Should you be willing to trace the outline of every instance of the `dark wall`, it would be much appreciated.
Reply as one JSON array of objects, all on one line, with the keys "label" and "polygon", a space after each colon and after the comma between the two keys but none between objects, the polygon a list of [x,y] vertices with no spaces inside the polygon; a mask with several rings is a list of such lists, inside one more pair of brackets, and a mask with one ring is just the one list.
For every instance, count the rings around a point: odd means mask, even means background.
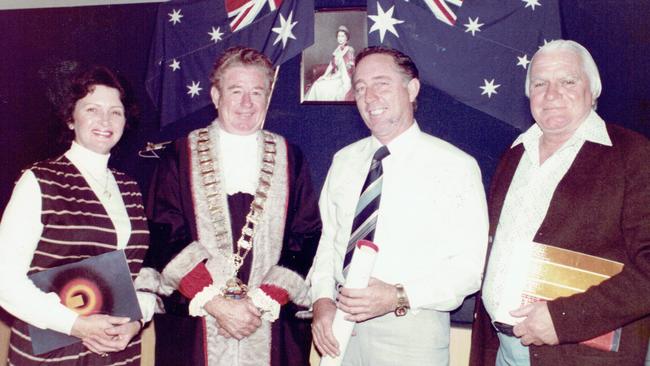
[{"label": "dark wall", "polygon": [[[77,60],[90,63],[104,64],[119,71],[132,85],[142,111],[142,119],[138,130],[123,139],[118,157],[130,156],[141,140],[158,131],[155,113],[145,94],[143,85],[147,66],[147,56],[152,34],[156,7],[152,5],[126,5],[122,6],[90,7],[11,11],[0,11],[0,49],[3,55],[0,59],[0,165],[0,207],[3,211],[10,194],[14,180],[18,177],[20,170],[32,162],[55,155],[67,149],[58,139],[57,124],[45,92],[46,82],[39,75],[46,65],[62,60]],[[138,159],[124,159],[124,168],[130,171],[137,169]]]},{"label": "dark wall", "polygon": [[[173,138],[209,120],[212,116],[211,108],[181,122],[166,131],[159,132],[156,114],[143,88],[156,9],[154,4],[6,11],[0,11],[0,48],[4,54],[0,64],[0,210],[4,209],[15,180],[22,168],[32,162],[64,151],[67,147],[58,143],[53,115],[44,91],[45,81],[39,78],[39,72],[46,64],[63,59],[75,59],[87,62],[105,64],[116,69],[131,82],[142,112],[138,128],[125,136],[114,156],[113,164],[131,173],[145,186],[154,162],[137,157],[136,152],[145,142]],[[650,100],[645,92],[650,78],[647,67],[650,63],[650,24],[645,18],[650,11],[650,4],[628,1],[593,0],[589,1],[566,1],[562,3],[564,37],[577,40],[589,48],[601,70],[604,87],[598,110],[608,121],[615,122],[650,135],[649,118]],[[300,56],[282,65],[266,128],[282,133],[302,147],[311,162],[315,183],[320,188],[334,151],[368,134],[354,106],[299,105],[299,88]],[[459,103],[433,88],[425,86],[419,98],[419,108],[416,115],[424,130],[454,143],[477,158],[487,182],[501,153],[519,132],[508,125]],[[364,6],[365,1],[340,1],[316,1],[317,7],[341,7]]]},{"label": "dark wall", "polygon": [[[136,152],[148,141],[159,141],[177,137],[210,121],[213,114],[212,107],[204,110],[164,131],[159,131],[156,114],[143,88],[156,10],[155,4],[10,11],[0,11],[0,106],[0,212],[4,209],[21,169],[30,163],[63,152],[67,147],[57,142],[53,114],[45,96],[44,81],[39,78],[39,72],[47,63],[63,59],[76,59],[87,62],[104,64],[119,71],[132,85],[142,111],[139,127],[125,136],[118,149],[113,155],[112,164],[134,176],[145,189],[156,159],[140,159]],[[632,128],[650,136],[650,100],[646,91],[650,78],[647,68],[650,63],[650,26],[646,18],[650,11],[650,2],[640,2],[613,0],[592,0],[588,1],[565,1],[561,4],[564,38],[577,40],[590,50],[601,70],[604,88],[599,105],[599,112],[607,120]],[[282,65],[265,127],[282,134],[301,147],[310,161],[316,186],[320,189],[332,156],[336,150],[368,134],[354,106],[340,105],[299,105],[300,56]],[[506,124],[461,104],[433,88],[425,86],[421,91],[416,117],[424,130],[455,144],[478,159],[487,184],[501,154],[520,132]],[[340,7],[365,6],[365,1],[324,1],[316,1],[317,7]]]}]

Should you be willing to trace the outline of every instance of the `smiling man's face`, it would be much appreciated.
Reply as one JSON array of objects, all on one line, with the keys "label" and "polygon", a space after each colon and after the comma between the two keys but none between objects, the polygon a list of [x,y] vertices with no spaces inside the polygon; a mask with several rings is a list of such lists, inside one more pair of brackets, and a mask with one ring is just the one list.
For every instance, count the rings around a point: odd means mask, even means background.
[{"label": "smiling man's face", "polygon": [[401,72],[391,56],[386,54],[373,54],[363,58],[356,66],[353,83],[357,106],[361,116],[373,135],[383,144],[387,144],[406,130],[413,124],[413,103],[419,91],[419,81],[415,79],[407,80],[405,74]]}]

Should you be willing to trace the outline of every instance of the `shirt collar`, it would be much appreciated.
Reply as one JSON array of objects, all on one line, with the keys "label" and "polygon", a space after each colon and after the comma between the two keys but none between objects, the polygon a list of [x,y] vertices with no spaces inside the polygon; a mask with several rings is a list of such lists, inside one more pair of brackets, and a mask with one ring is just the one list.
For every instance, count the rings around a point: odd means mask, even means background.
[{"label": "shirt collar", "polygon": [[[606,146],[613,146],[607,130],[606,125],[603,119],[592,109],[583,123],[578,128],[564,146],[568,146],[580,141],[588,141]],[[517,138],[510,147],[514,147],[519,144],[523,143],[526,150],[529,150],[534,147],[538,147],[539,143],[539,138],[542,134],[542,131],[536,123],[535,123],[526,131],[517,137]]]},{"label": "shirt collar", "polygon": [[100,154],[90,150],[79,144],[73,141],[70,148],[65,155],[71,162],[97,176],[105,174],[110,154]]},{"label": "shirt collar", "polygon": [[[394,153],[400,154],[408,149],[412,146],[414,141],[416,137],[421,131],[417,122],[418,121],[414,121],[412,125],[406,130],[396,137],[390,142],[387,145],[389,151],[391,155],[396,154]],[[376,137],[372,136],[371,140],[372,154],[379,148],[383,145]]]}]

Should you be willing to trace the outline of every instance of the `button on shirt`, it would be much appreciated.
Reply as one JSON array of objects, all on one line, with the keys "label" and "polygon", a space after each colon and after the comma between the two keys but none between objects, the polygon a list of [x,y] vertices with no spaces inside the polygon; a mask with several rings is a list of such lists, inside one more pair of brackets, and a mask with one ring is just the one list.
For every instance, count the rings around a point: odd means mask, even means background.
[{"label": "button on shirt", "polygon": [[[411,307],[415,311],[422,308],[446,311],[456,309],[465,297],[479,289],[487,240],[487,219],[485,198],[479,168],[473,158],[446,142],[421,132],[416,123],[388,144],[391,154],[382,161],[384,174],[378,220],[374,240],[380,249],[371,275],[389,284],[400,283],[404,285]],[[320,204],[323,232],[309,278],[312,286],[312,299],[335,298],[337,283],[344,283],[342,265],[359,196],[374,153],[382,145],[375,137],[369,137],[346,147],[335,155],[321,195]]]},{"label": "button on shirt", "polygon": [[535,124],[516,139],[512,146],[522,143],[525,150],[514,175],[502,208],[486,273],[482,298],[486,309],[492,320],[511,322],[515,319],[507,313],[519,306],[518,302],[528,269],[528,260],[532,243],[545,217],[557,185],[567,172],[584,143],[588,141],[608,146],[612,145],[606,129],[605,122],[592,110],[586,119],[575,132],[571,138],[542,164],[539,163],[539,141],[542,135],[541,129]]}]

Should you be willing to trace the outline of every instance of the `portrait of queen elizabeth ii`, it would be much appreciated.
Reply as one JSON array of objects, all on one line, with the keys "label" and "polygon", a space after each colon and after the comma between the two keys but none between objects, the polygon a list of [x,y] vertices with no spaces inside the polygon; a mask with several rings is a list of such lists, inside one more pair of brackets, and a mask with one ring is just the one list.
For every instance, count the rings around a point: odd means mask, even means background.
[{"label": "portrait of queen elizabeth ii", "polygon": [[355,52],[365,47],[367,40],[365,29],[365,11],[357,10],[353,11],[325,11],[316,13],[316,27],[315,44],[303,53],[302,102],[353,102],[354,98],[351,81],[354,70],[354,64]]}]

